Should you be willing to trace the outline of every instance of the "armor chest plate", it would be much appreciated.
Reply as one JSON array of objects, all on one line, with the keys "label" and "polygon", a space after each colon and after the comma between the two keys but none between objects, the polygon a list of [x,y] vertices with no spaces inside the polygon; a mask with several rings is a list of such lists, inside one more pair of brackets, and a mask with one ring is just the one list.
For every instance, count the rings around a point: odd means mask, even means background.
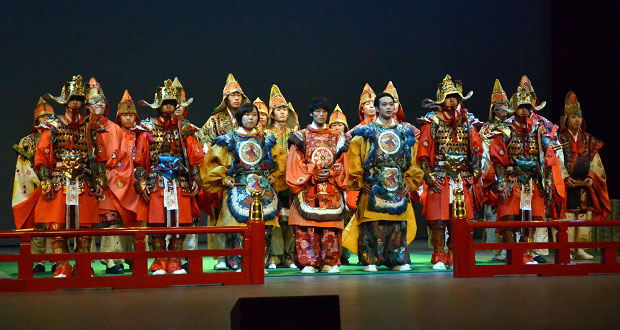
[{"label": "armor chest plate", "polygon": [[406,157],[403,146],[404,146],[404,134],[395,127],[384,127],[378,126],[377,129],[375,152],[374,165],[380,167],[391,166],[403,169],[406,161],[405,157]]},{"label": "armor chest plate", "polygon": [[306,134],[306,157],[320,168],[329,168],[334,163],[337,150],[337,146],[340,136],[338,132],[333,130],[328,130],[324,133],[318,133],[308,130]]},{"label": "armor chest plate", "polygon": [[234,150],[229,151],[235,153],[236,168],[243,171],[262,170],[268,170],[269,167],[267,163],[267,154],[265,144],[265,135],[255,135],[241,136],[235,132],[232,134]]},{"label": "armor chest plate", "polygon": [[151,131],[153,140],[149,147],[151,164],[158,164],[157,157],[162,154],[165,153],[175,157],[183,157],[182,152],[181,141],[177,130],[173,128],[169,129],[165,129],[163,126],[155,125]]},{"label": "armor chest plate", "polygon": [[467,127],[465,123],[459,124],[456,128],[456,133],[450,124],[442,120],[438,122],[440,124],[433,125],[434,131],[432,134],[436,148],[436,154],[438,158],[437,160],[444,160],[446,154],[455,154],[459,153],[466,155],[468,154],[469,139]]},{"label": "armor chest plate", "polygon": [[511,139],[509,144],[507,148],[511,165],[516,163],[516,159],[522,156],[531,157],[537,159],[539,155],[538,139],[538,135],[534,129],[531,133],[526,133],[522,131],[518,130],[513,130]]},{"label": "armor chest plate", "polygon": [[[55,161],[61,161],[62,159],[61,155],[66,154],[70,152],[79,154],[80,159],[79,162],[86,164],[88,159],[88,145],[86,135],[86,125],[84,124],[79,125],[77,130],[73,129],[62,123],[61,123],[53,130],[54,138],[53,148]],[[91,136],[95,137],[97,132],[93,131]],[[96,145],[95,140],[92,145]]]}]

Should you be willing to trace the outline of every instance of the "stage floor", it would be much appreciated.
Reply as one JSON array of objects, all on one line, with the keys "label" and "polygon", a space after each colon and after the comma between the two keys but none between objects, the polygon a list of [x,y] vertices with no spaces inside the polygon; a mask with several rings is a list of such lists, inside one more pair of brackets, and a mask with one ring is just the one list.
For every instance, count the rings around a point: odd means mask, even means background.
[{"label": "stage floor", "polygon": [[[230,329],[230,311],[239,297],[314,295],[340,295],[342,329],[595,329],[616,329],[620,321],[618,310],[620,303],[620,275],[599,275],[576,277],[509,276],[490,278],[454,279],[450,271],[434,272],[430,269],[430,251],[426,247],[426,240],[413,243],[414,270],[406,273],[383,271],[370,274],[359,271],[362,267],[356,266],[340,274],[293,276],[295,272],[286,269],[278,270],[267,276],[264,285],[242,286],[192,286],[161,289],[127,290],[92,289],[23,293],[0,293],[0,328],[73,329]],[[488,262],[492,255],[488,253],[476,259]],[[280,311],[264,311],[279,318]]]}]

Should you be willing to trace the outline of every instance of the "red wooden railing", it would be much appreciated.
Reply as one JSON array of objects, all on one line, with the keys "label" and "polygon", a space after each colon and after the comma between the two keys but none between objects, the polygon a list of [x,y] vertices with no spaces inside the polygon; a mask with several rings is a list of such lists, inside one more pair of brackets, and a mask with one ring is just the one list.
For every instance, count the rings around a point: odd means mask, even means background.
[{"label": "red wooden railing", "polygon": [[[561,221],[539,221],[523,222],[515,221],[479,222],[457,219],[452,222],[452,235],[454,254],[454,277],[487,277],[499,275],[530,274],[549,276],[558,276],[585,275],[595,273],[620,273],[620,265],[617,261],[617,250],[620,246],[620,242],[616,241],[588,242],[568,242],[567,227],[620,227],[620,221],[585,221],[581,220]],[[473,237],[473,228],[537,228],[539,227],[549,227],[558,229],[557,242],[535,243],[475,243]],[[506,264],[494,265],[477,265],[474,257],[477,250],[507,250],[507,259]],[[523,254],[528,250],[547,249],[555,250],[555,263],[529,265],[523,264]],[[601,262],[575,263],[570,261],[570,250],[578,248],[594,248],[601,249]]]},{"label": "red wooden railing", "polygon": [[[0,292],[35,291],[43,291],[74,288],[113,288],[118,289],[141,288],[157,288],[178,285],[222,284],[227,285],[264,284],[264,267],[265,229],[263,221],[249,221],[247,227],[200,227],[154,228],[94,229],[58,230],[0,231],[0,239],[18,238],[20,242],[20,253],[0,255],[0,262],[18,262],[18,277],[0,279]],[[124,252],[108,252],[49,254],[31,254],[31,237],[58,237],[126,235],[135,237],[134,251]],[[145,251],[145,235],[180,234],[215,234],[218,233],[239,233],[243,235],[242,249],[163,251]],[[74,277],[64,278],[33,278],[33,261],[75,260],[78,274]],[[148,275],[148,258],[184,257],[189,259],[189,270],[187,274],[177,275]],[[90,276],[91,260],[102,259],[133,259],[132,275]],[[224,256],[236,256],[242,256],[241,272],[203,272],[203,257]]]}]

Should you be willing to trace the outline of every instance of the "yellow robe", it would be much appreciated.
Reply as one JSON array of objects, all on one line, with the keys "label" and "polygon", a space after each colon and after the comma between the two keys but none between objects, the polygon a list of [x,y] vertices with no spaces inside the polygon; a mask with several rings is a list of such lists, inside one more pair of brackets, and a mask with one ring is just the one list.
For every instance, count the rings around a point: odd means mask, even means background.
[{"label": "yellow robe", "polygon": [[[359,225],[362,223],[372,221],[407,221],[407,244],[411,243],[415,237],[417,231],[417,227],[412,202],[410,202],[405,212],[394,215],[388,213],[369,211],[368,200],[368,195],[361,193],[357,209],[355,214],[343,232],[343,246],[356,254],[358,249]],[[364,185],[363,175],[364,173],[363,164],[369,155],[372,143],[369,143],[368,139],[361,136],[356,136],[351,140],[348,153],[349,167],[349,190],[361,190]],[[422,183],[424,173],[418,164],[416,159],[417,143],[411,147],[410,163],[410,167],[404,174],[404,181],[408,183],[411,191],[417,190]]]},{"label": "yellow robe", "polygon": [[[226,173],[232,165],[233,157],[226,146],[212,145],[209,149],[200,168],[202,183],[202,188],[206,191],[212,193],[223,192],[220,214],[216,226],[246,226],[246,223],[237,222],[231,214],[226,202],[228,195],[228,190],[223,182],[226,177]],[[277,143],[271,148],[272,157],[279,167],[271,173],[276,180],[273,187],[276,192],[286,189],[287,187],[284,176],[286,167],[286,152]],[[265,222],[266,226],[279,226],[277,217]]]}]

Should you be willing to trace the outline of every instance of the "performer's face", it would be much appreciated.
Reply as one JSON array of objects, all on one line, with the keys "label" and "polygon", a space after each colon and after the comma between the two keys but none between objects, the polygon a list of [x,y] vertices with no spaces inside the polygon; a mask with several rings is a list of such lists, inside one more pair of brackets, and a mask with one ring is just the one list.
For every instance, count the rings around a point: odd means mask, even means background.
[{"label": "performer's face", "polygon": [[184,112],[186,108],[179,105],[177,105],[174,112],[174,115],[178,117],[182,117]]},{"label": "performer's face", "polygon": [[168,100],[164,101],[160,108],[160,114],[166,115],[170,115],[174,113],[176,108],[176,102],[171,100]]},{"label": "performer's face", "polygon": [[581,127],[583,119],[581,115],[575,114],[570,114],[568,118],[568,126],[570,130],[575,131],[579,130]]},{"label": "performer's face", "polygon": [[236,110],[241,106],[242,98],[242,94],[238,92],[233,92],[227,96],[227,103],[229,107],[235,110]]},{"label": "performer's face", "polygon": [[364,115],[365,118],[374,118],[376,115],[376,110],[374,106],[373,101],[368,101],[363,104],[363,108],[362,108]]},{"label": "performer's face", "polygon": [[530,114],[530,110],[528,106],[526,105],[521,105],[523,106],[519,106],[514,115],[520,118],[528,118]]},{"label": "performer's face", "polygon": [[264,112],[259,112],[259,123],[262,127],[266,127],[267,123],[267,114],[263,113]]},{"label": "performer's face", "polygon": [[288,118],[289,113],[288,112],[288,107],[283,105],[275,108],[274,107],[273,114],[274,118],[277,122],[281,123],[285,122]]},{"label": "performer's face", "polygon": [[40,124],[44,123],[51,115],[49,114],[44,114],[46,115],[42,115],[37,118],[37,123]]},{"label": "performer's face", "polygon": [[394,106],[395,112],[398,111],[400,104],[398,99],[396,98],[394,98]]},{"label": "performer's face", "polygon": [[330,128],[334,129],[342,133],[345,133],[345,125],[343,123],[337,122],[330,125]]},{"label": "performer's face", "polygon": [[122,126],[126,129],[130,129],[134,127],[135,126],[136,116],[133,114],[128,113],[124,114],[121,114],[121,122]]},{"label": "performer's face", "polygon": [[257,125],[258,121],[258,113],[256,109],[253,109],[252,111],[245,113],[242,117],[242,125],[245,130],[252,130]]},{"label": "performer's face", "polygon": [[494,107],[493,111],[496,118],[500,120],[505,120],[507,117],[508,113],[507,108],[498,106],[496,107]]},{"label": "performer's face", "polygon": [[394,114],[395,113],[394,102],[392,98],[388,96],[384,96],[380,98],[379,103],[379,117],[383,120],[390,120]]},{"label": "performer's face", "polygon": [[88,110],[91,115],[103,115],[105,110],[105,101],[103,98],[99,98],[99,100],[94,104],[89,103],[87,106]]},{"label": "performer's face", "polygon": [[315,108],[311,114],[311,116],[314,122],[319,126],[320,126],[324,125],[327,119],[328,110],[321,108],[317,108],[316,110]]},{"label": "performer's face", "polygon": [[79,111],[79,109],[81,109],[83,105],[83,101],[81,98],[73,97],[71,97],[66,106],[66,107],[72,111]]},{"label": "performer's face", "polygon": [[444,103],[447,108],[455,108],[458,104],[458,98],[454,96],[447,96],[445,99]]}]

